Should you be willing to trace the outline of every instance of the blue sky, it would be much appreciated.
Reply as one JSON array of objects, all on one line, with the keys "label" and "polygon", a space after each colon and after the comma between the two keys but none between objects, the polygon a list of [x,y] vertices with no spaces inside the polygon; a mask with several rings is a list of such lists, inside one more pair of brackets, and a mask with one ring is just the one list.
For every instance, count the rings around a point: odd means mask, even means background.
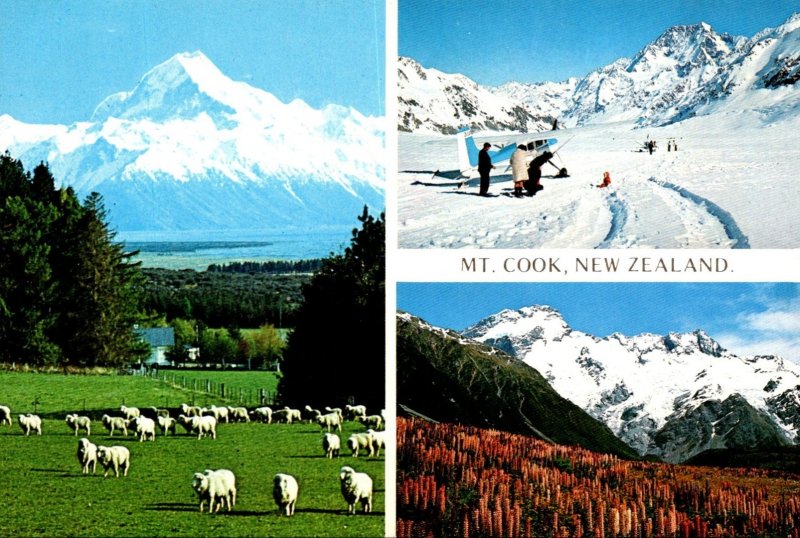
[{"label": "blue sky", "polygon": [[398,14],[398,54],[413,58],[426,67],[432,67],[448,73],[461,73],[482,84],[495,85],[512,80],[522,82],[561,81],[573,76],[582,76],[621,57],[631,57],[671,26],[708,22],[716,32],[750,37],[764,28],[778,26],[800,7],[797,0],[676,0],[669,1],[615,0],[538,0],[534,1],[418,0],[400,0]]},{"label": "blue sky", "polygon": [[385,0],[275,0],[156,1],[62,0],[0,0],[0,111],[28,123],[68,123],[88,120],[96,105],[111,93],[131,90],[148,70],[179,52],[203,51],[228,77],[265,89],[286,103],[298,97],[317,109],[331,102],[352,107],[368,115],[382,115],[385,111]]},{"label": "blue sky", "polygon": [[557,309],[572,328],[600,337],[619,332],[630,336],[646,332],[662,334],[703,329],[728,349],[739,354],[779,354],[800,364],[800,284],[792,283],[489,283],[399,283],[397,289],[397,307],[424,319],[435,326],[461,330],[492,314],[507,308],[512,309],[534,305],[548,305]]}]

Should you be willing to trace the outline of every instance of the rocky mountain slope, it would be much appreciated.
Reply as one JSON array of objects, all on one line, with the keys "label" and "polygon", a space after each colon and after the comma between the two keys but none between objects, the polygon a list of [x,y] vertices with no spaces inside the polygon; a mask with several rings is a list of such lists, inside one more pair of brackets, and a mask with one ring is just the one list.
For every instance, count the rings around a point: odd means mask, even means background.
[{"label": "rocky mountain slope", "polygon": [[546,306],[531,306],[516,311],[505,310],[483,320],[463,332],[462,336],[503,350],[541,372],[557,392],[611,428],[616,435],[643,455],[651,454],[672,462],[679,462],[708,449],[725,448],[759,448],[791,445],[798,442],[800,407],[800,367],[774,356],[739,357],[724,349],[701,329],[690,333],[623,335],[618,333],[602,338],[573,330],[556,310]]}]

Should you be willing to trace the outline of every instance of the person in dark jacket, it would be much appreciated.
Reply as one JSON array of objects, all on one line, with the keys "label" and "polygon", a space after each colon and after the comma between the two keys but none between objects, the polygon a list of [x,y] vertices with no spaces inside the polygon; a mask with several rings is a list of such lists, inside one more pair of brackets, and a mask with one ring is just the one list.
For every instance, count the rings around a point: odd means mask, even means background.
[{"label": "person in dark jacket", "polygon": [[527,196],[533,196],[540,191],[544,189],[540,182],[541,176],[542,174],[541,167],[553,157],[553,153],[546,151],[533,159],[528,168],[528,179],[524,184]]},{"label": "person in dark jacket", "polygon": [[483,196],[487,196],[490,183],[490,171],[495,168],[492,164],[491,157],[487,151],[491,147],[491,143],[484,143],[483,149],[479,151],[478,160],[478,169],[480,176],[480,187],[479,194]]}]

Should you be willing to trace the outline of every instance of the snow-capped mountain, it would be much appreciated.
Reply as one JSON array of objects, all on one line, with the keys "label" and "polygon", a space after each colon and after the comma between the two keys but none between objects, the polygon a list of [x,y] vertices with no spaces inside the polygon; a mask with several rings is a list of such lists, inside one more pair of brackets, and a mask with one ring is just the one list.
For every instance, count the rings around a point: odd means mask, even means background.
[{"label": "snow-capped mountain", "polygon": [[504,350],[538,370],[559,393],[610,427],[615,434],[642,454],[653,454],[677,463],[709,448],[758,447],[800,443],[800,367],[774,356],[739,357],[723,348],[701,329],[690,333],[648,334],[628,336],[616,333],[602,339],[572,329],[557,311],[548,306],[531,306],[514,311],[505,310],[483,320],[464,331],[461,335]]},{"label": "snow-capped mountain", "polygon": [[399,58],[399,93],[398,129],[411,131],[450,132],[469,122],[473,128],[495,130],[537,130],[549,128],[556,117],[562,125],[571,126],[626,121],[642,126],[659,126],[725,109],[757,108],[780,106],[787,100],[797,106],[796,82],[800,79],[800,13],[796,13],[778,28],[764,30],[751,38],[718,34],[706,23],[671,27],[632,58],[622,58],[599,68],[579,79],[533,84],[516,81],[497,87],[480,86],[463,75],[447,75],[436,70],[424,68],[410,58]]},{"label": "snow-capped mountain", "polygon": [[96,190],[103,195],[112,226],[119,230],[275,229],[290,226],[305,229],[352,224],[366,203],[376,212],[384,207],[384,127],[381,118],[367,117],[352,109],[330,104],[319,111],[298,100],[285,104],[266,91],[227,78],[202,52],[178,54],[147,72],[132,91],[110,95],[98,105],[89,121],[68,125],[26,125],[6,115],[0,116],[0,146],[32,168],[40,161],[48,162],[55,178],[84,195]]}]

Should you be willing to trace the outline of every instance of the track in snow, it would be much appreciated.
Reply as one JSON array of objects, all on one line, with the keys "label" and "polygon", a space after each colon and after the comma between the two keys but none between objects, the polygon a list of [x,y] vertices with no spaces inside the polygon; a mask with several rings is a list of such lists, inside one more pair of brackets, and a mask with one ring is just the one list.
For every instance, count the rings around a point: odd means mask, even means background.
[{"label": "track in snow", "polygon": [[661,181],[653,177],[648,179],[657,184],[675,191],[682,196],[692,201],[705,207],[708,212],[721,222],[728,236],[733,242],[731,248],[736,249],[749,249],[750,247],[748,238],[739,228],[731,214],[720,207],[716,204],[688,190],[665,181]]}]

